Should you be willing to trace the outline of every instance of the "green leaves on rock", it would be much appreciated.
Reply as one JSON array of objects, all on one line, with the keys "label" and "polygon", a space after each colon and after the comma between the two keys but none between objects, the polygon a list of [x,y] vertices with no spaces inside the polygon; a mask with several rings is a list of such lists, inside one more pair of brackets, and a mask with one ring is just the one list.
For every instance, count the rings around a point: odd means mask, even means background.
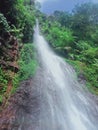
[{"label": "green leaves on rock", "polygon": [[35,53],[33,44],[25,44],[22,49],[20,55],[19,63],[20,69],[19,74],[18,72],[19,76],[19,79],[20,81],[25,80],[33,76],[35,73],[37,65],[37,61],[35,59]]}]

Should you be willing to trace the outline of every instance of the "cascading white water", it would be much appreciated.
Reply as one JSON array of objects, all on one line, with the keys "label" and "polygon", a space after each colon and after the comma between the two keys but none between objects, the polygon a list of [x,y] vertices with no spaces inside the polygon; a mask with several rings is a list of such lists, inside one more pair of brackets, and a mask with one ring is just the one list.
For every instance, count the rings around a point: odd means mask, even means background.
[{"label": "cascading white water", "polygon": [[80,84],[76,81],[75,77],[75,73],[71,66],[69,65],[62,59],[52,52],[52,51],[43,37],[39,32],[39,29],[38,22],[35,28],[34,41],[35,45],[36,43],[36,48],[38,52],[39,60],[40,65],[41,63],[41,75],[38,81],[39,83],[38,87],[40,95],[39,112],[40,110],[39,115],[37,119],[37,125],[35,129],[33,130],[98,130],[97,118],[95,117],[98,117],[98,107],[89,96],[85,94],[85,93],[82,89]]}]

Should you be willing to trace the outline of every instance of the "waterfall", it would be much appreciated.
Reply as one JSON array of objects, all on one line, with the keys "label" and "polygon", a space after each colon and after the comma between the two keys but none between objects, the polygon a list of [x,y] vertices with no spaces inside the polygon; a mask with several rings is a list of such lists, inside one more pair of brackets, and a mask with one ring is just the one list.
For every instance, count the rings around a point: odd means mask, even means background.
[{"label": "waterfall", "polygon": [[[37,58],[39,65],[35,74],[34,77],[27,80],[22,83],[21,86],[17,92],[17,99],[14,105],[14,108],[16,112],[15,119],[14,121],[10,120],[12,127],[8,126],[8,130],[98,130],[98,98],[95,96],[91,94],[86,90],[83,89],[83,85],[80,84],[77,80],[75,72],[73,68],[60,57],[55,54],[49,46],[47,42],[41,34],[39,28],[38,20],[35,29],[34,38],[34,42],[36,49],[37,54]],[[5,119],[4,121],[4,126],[5,124]]]},{"label": "waterfall", "polygon": [[37,81],[37,87],[40,96],[39,97],[39,114],[37,118],[37,124],[35,129],[33,130],[98,130],[98,124],[96,118],[98,115],[98,108],[91,98],[90,97],[82,88],[81,83],[80,85],[76,79],[76,78],[74,69],[53,52],[49,46],[47,42],[41,34],[40,34],[38,22],[37,23],[35,29],[34,40],[35,46],[36,44],[36,49],[38,53],[38,57],[40,69],[40,72],[39,77]]}]

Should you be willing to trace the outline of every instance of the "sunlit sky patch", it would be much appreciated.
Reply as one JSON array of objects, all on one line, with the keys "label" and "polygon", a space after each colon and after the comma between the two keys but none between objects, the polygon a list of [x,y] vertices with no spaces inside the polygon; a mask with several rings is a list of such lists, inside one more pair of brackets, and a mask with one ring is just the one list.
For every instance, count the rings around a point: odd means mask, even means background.
[{"label": "sunlit sky patch", "polygon": [[57,0],[36,0],[41,3],[41,4],[45,2],[49,1],[53,2],[51,1],[59,1]]},{"label": "sunlit sky patch", "polygon": [[36,0],[41,3],[41,11],[45,13],[49,14],[56,10],[67,11],[72,11],[72,10],[76,4],[82,4],[80,3],[91,2],[98,3],[98,0]]}]

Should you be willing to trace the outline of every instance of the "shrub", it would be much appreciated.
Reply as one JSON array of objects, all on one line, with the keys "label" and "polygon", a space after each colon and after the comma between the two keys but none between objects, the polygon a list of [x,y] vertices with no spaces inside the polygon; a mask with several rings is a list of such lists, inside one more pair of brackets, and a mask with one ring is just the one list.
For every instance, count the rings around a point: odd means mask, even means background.
[{"label": "shrub", "polygon": [[33,44],[25,44],[22,49],[20,54],[19,67],[20,65],[19,78],[20,81],[25,80],[33,76],[35,72],[37,64],[36,60],[35,59],[35,53]]},{"label": "shrub", "polygon": [[9,31],[10,30],[10,26],[9,26],[7,21],[3,14],[0,13],[0,35],[3,35],[4,33]]}]

